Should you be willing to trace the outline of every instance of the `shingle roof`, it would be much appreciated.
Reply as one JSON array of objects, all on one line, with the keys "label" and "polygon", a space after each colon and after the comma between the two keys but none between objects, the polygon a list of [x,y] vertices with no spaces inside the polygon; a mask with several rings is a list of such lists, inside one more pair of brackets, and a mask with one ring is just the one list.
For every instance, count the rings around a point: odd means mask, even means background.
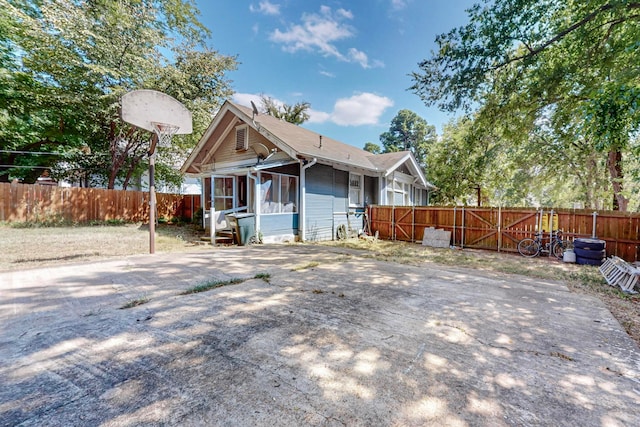
[{"label": "shingle roof", "polygon": [[[333,139],[269,115],[261,115],[254,117],[255,123],[277,137],[280,141],[296,151],[299,155],[337,162],[375,171],[379,170],[376,164],[371,161],[371,153],[353,146]],[[233,106],[246,115],[250,123],[252,116],[252,109],[229,102]]]},{"label": "shingle roof", "polygon": [[358,168],[376,173],[387,173],[408,159],[413,165],[416,172],[425,186],[433,186],[425,180],[424,175],[412,154],[408,151],[380,154],[375,155],[362,149],[341,142],[269,115],[262,114],[254,116],[252,109],[234,103],[227,100],[205,134],[200,141],[183,167],[186,172],[188,165],[196,159],[211,135],[214,124],[219,117],[228,111],[234,114],[266,137],[289,153],[292,157],[315,158],[321,163],[340,164],[353,168]]}]

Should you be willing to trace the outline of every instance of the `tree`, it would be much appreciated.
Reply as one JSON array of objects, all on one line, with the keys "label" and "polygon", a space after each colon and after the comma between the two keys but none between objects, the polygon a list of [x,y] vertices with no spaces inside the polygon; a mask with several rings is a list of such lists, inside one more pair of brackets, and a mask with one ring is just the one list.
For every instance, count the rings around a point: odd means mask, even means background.
[{"label": "tree", "polygon": [[381,147],[377,144],[370,142],[366,142],[363,148],[364,150],[369,152],[373,154],[380,154],[381,152]]},{"label": "tree", "polygon": [[293,105],[284,104],[280,104],[270,97],[265,96],[261,96],[262,111],[266,114],[294,124],[299,125],[307,121],[310,117],[308,111],[310,108],[310,103],[306,102],[300,102]]},{"label": "tree", "polygon": [[583,141],[589,141],[591,154],[599,152],[605,153],[614,201],[613,206],[624,210],[627,202],[623,188],[622,154],[628,147],[631,134],[640,126],[640,82],[637,69],[628,65],[640,62],[640,13],[640,3],[632,1],[596,0],[571,2],[513,0],[498,2],[486,2],[469,9],[469,24],[437,37],[438,50],[434,55],[419,64],[420,71],[412,73],[413,84],[411,88],[427,105],[435,105],[449,111],[478,108],[477,119],[490,123],[502,123],[515,118],[504,136],[519,139],[528,135],[537,121],[546,120],[553,124],[556,136],[563,127],[580,123]]},{"label": "tree", "polygon": [[[145,88],[163,91],[185,103],[194,115],[194,132],[204,129],[210,121],[212,114],[231,93],[230,82],[225,79],[225,73],[236,68],[235,58],[220,55],[205,44],[208,32],[197,19],[198,12],[191,1],[153,0],[146,2],[130,1],[75,1],[67,0],[52,2],[0,0],[0,48],[3,53],[0,65],[0,77],[6,98],[0,102],[0,117],[7,125],[0,128],[0,137],[9,152],[23,150],[60,153],[46,161],[48,167],[58,163],[60,175],[89,174],[100,183],[111,188],[118,182],[126,187],[132,178],[142,173],[150,134],[134,128],[119,119],[119,97],[128,91]],[[174,170],[176,159],[184,158],[186,150],[195,145],[196,135],[174,138],[175,146],[168,149],[171,153],[158,158],[158,172]],[[9,176],[27,176],[21,170],[0,167],[0,180],[8,180]],[[2,158],[2,164],[15,166],[19,159]],[[175,179],[176,173],[169,173],[165,177]],[[175,40],[189,40],[189,44],[179,43]],[[4,31],[8,24],[12,31]]]},{"label": "tree", "polygon": [[435,126],[429,124],[415,113],[409,110],[403,109],[398,112],[396,116],[392,119],[389,131],[383,133],[380,136],[384,152],[411,151],[420,165],[424,167],[427,163],[427,153],[429,145],[435,142],[437,137]]}]

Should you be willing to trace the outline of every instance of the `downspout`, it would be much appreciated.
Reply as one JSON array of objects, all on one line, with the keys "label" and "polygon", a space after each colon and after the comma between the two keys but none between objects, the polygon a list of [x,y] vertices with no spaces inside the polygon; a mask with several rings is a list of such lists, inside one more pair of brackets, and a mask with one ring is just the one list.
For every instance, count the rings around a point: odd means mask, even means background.
[{"label": "downspout", "polygon": [[301,159],[300,183],[301,187],[301,195],[299,215],[299,230],[300,239],[303,243],[306,239],[306,176],[306,170],[312,166],[317,163],[317,158],[312,158],[314,159],[305,165]]},{"label": "downspout", "polygon": [[259,189],[258,178],[253,176],[249,170],[246,177],[254,181],[254,199],[255,207],[254,205],[255,221],[255,230],[257,236],[260,231],[260,205],[259,201],[260,195]]}]

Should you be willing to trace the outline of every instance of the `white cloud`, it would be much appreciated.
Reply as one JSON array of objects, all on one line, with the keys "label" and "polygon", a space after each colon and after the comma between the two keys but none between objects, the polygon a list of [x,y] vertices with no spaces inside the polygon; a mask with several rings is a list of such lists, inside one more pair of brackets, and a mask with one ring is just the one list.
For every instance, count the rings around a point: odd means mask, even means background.
[{"label": "white cloud", "polygon": [[350,48],[348,51],[348,56],[351,60],[348,62],[353,62],[358,63],[364,68],[383,67],[384,63],[376,60],[370,63],[368,57],[365,53],[354,48]]},{"label": "white cloud", "polygon": [[291,25],[285,30],[275,29],[270,36],[270,40],[282,45],[283,50],[292,53],[299,51],[317,52],[328,57],[334,57],[342,61],[360,64],[364,68],[370,68],[374,66],[381,66],[382,62],[376,61],[371,65],[366,54],[354,48],[350,48],[345,56],[335,44],[355,35],[355,29],[346,22],[354,19],[353,13],[349,10],[339,9],[334,12],[327,6],[321,6],[319,13],[306,13],[302,15],[300,24]]},{"label": "white cloud", "polygon": [[379,119],[386,109],[393,106],[393,101],[389,98],[370,93],[362,93],[346,98],[342,98],[337,100],[334,106],[334,110],[330,117],[333,123],[344,126],[354,126],[378,124]]},{"label": "white cloud", "polygon": [[309,115],[309,119],[307,123],[324,123],[331,119],[331,115],[328,113],[311,109],[308,110]]},{"label": "white cloud", "polygon": [[320,70],[319,73],[320,74],[326,77],[334,78],[336,77],[334,73],[328,72],[329,71]]},{"label": "white cloud", "polygon": [[257,13],[261,13],[267,15],[280,15],[280,5],[271,3],[267,0],[268,1],[261,1],[257,7],[251,4],[249,8],[251,12]]},{"label": "white cloud", "polygon": [[235,93],[232,98],[233,102],[247,107],[251,107],[251,101],[253,101],[257,107],[260,105],[260,95],[247,93]]},{"label": "white cloud", "polygon": [[[379,124],[379,120],[386,109],[394,105],[394,102],[389,98],[371,93],[365,92],[346,98],[341,98],[336,101],[332,112],[328,113],[310,108],[308,111],[310,117],[307,123],[322,123],[331,122],[340,126],[350,126],[373,125]],[[252,100],[259,109],[261,108],[261,94],[237,93],[233,95],[233,102],[250,108]],[[283,105],[284,102],[274,97],[271,97],[276,105]],[[263,95],[268,97],[271,95]]]}]

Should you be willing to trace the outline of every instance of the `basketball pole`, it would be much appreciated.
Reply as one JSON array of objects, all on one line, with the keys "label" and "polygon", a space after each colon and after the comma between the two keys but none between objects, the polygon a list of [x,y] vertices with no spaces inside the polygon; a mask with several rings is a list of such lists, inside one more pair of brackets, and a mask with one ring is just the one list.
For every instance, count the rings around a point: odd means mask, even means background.
[{"label": "basketball pole", "polygon": [[158,140],[158,135],[154,132],[151,139],[150,148],[148,153],[149,157],[149,234],[149,254],[155,254],[155,237],[156,205],[155,182],[155,158],[156,154],[155,151]]}]

